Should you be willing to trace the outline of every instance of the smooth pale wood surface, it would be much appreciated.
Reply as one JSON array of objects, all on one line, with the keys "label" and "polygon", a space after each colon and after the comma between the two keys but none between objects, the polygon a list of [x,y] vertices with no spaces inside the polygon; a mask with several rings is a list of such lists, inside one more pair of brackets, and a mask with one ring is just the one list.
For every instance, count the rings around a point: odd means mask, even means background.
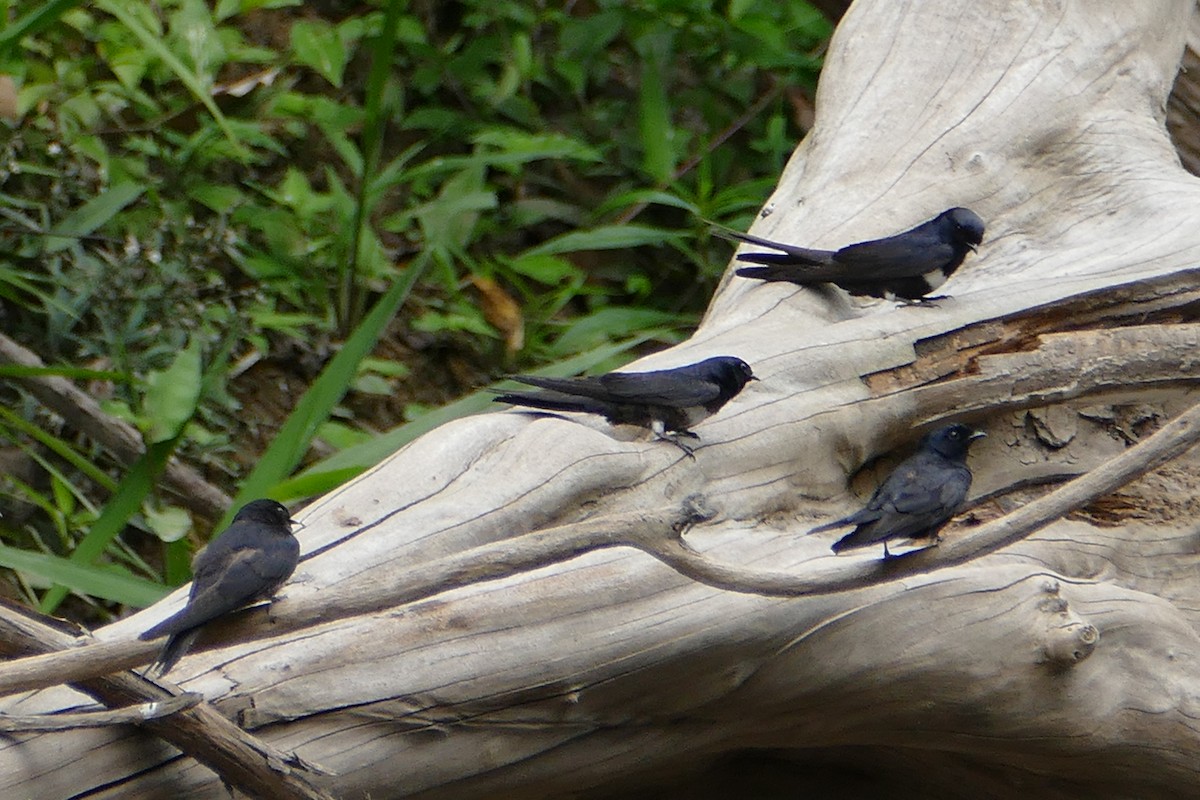
[{"label": "smooth pale wood surface", "polygon": [[[972,381],[971,372],[1014,352],[1051,353],[1071,376],[1072,340],[1038,336],[1079,327],[1173,326],[1186,319],[1200,255],[1200,184],[1181,169],[1162,124],[1193,4],[1071,0],[1027,4],[870,1],[855,3],[837,30],[819,92],[816,126],[792,159],[754,234],[832,247],[901,230],[951,205],[968,205],[989,222],[984,245],[942,289],[954,297],[930,309],[851,301],[834,293],[727,278],[691,341],[638,363],[649,370],[728,353],[747,358],[762,378],[698,431],[703,442],[693,462],[668,445],[632,439],[597,422],[496,413],[446,425],[303,512],[305,561],[284,593],[297,600],[535,529],[607,513],[661,507],[701,493],[720,513],[687,540],[715,560],[772,570],[818,571],[835,561],[828,536],[804,537],[804,530],[861,502],[880,472],[868,469],[847,492],[847,476],[875,457],[900,458],[915,436],[909,429],[965,406],[993,434],[973,455],[978,491],[1006,486],[1039,469],[1094,466],[1123,447],[1118,437],[1137,403],[1166,417],[1191,404],[1196,364],[1181,359],[1174,377],[1130,370],[1126,387],[1106,385],[1065,413],[1077,431],[1065,448],[1047,448],[1009,398],[1020,391],[1020,371]],[[532,797],[614,792],[703,769],[724,755],[758,747],[782,752],[853,747],[886,774],[895,748],[1022,797],[1041,781],[1072,791],[1152,797],[1200,792],[1198,578],[1194,463],[1189,461],[1139,481],[1115,527],[1066,520],[1011,548],[960,567],[837,595],[794,599],[766,598],[703,587],[632,550],[605,550],[380,612],[189,657],[172,676],[271,742],[339,773],[328,785],[338,797]],[[213,774],[139,733],[91,730],[37,734],[0,742],[0,795],[52,797],[94,790],[90,797],[226,796]],[[1050,663],[1059,630],[1083,623],[1101,632],[1091,656],[1067,669]],[[56,688],[0,704],[12,714],[72,706],[79,696]],[[132,636],[178,606],[175,599],[99,632],[105,641]],[[1113,405],[1113,420],[1099,422],[1087,403]],[[1103,372],[1103,357],[1077,369]]]}]

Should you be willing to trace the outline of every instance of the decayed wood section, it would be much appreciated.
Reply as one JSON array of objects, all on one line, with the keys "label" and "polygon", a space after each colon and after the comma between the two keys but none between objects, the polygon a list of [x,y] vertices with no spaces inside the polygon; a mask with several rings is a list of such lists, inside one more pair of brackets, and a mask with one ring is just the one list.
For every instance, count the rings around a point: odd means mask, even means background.
[{"label": "decayed wood section", "polygon": [[[696,459],[597,422],[503,412],[447,424],[302,513],[305,560],[271,614],[256,609],[214,629],[204,650],[184,660],[172,677],[269,744],[337,773],[311,782],[344,798],[617,795],[639,787],[694,797],[728,788],[722,764],[804,790],[886,787],[892,796],[960,796],[964,784],[992,796],[1176,796],[1200,792],[1197,460],[1178,459],[1022,541],[951,567],[936,568],[939,555],[969,549],[974,523],[1000,517],[1060,481],[1102,465],[1198,401],[1200,184],[1182,169],[1164,129],[1165,108],[1194,4],[1075,0],[1022,4],[860,0],[845,14],[831,47],[817,102],[817,120],[753,231],[772,238],[835,246],[901,230],[952,204],[972,207],[989,223],[983,247],[944,288],[954,298],[921,309],[852,301],[837,293],[727,278],[692,340],[638,365],[654,369],[717,354],[742,355],[762,379],[701,427]],[[806,529],[854,506],[917,437],[912,429],[954,417],[982,425],[992,434],[972,455],[976,494],[992,497],[949,530],[923,572],[879,565],[877,552],[833,557],[830,535],[804,536]],[[0,743],[0,796],[225,797],[215,773],[131,728],[24,733]],[[787,598],[722,588],[683,576],[637,546],[641,534],[671,542],[687,504],[707,509],[686,545],[750,589],[755,576],[793,575],[816,592]],[[100,646],[55,662],[54,680],[82,681],[99,670],[148,661],[132,637],[183,601],[173,601],[97,632]],[[12,715],[80,706],[84,695],[55,686],[1,702]],[[0,687],[44,686],[46,669],[0,668]]]}]

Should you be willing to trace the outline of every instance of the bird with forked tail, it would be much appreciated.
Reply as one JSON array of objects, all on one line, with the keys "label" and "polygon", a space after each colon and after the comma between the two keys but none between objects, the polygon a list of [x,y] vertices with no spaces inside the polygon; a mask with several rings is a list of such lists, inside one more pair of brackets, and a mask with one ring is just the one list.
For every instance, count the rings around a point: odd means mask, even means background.
[{"label": "bird with forked tail", "polygon": [[983,238],[984,222],[970,209],[955,207],[909,230],[886,238],[852,244],[835,251],[811,249],[722,229],[715,230],[720,236],[780,251],[739,253],[738,261],[762,265],[737,269],[737,276],[772,282],[784,281],[802,285],[833,283],[851,294],[896,298],[907,301],[928,301],[938,299],[930,296],[962,263],[968,253],[976,250]]},{"label": "bird with forked tail", "polygon": [[513,376],[514,380],[542,389],[538,392],[507,391],[493,399],[498,402],[547,410],[598,414],[614,425],[627,424],[648,428],[659,438],[672,442],[690,456],[693,449],[679,440],[682,436],[699,438],[690,428],[715,413],[738,394],[749,381],[756,379],[749,365],[737,357],[721,356],[677,368],[645,372],[612,372],[595,377],[553,378],[534,376]]}]

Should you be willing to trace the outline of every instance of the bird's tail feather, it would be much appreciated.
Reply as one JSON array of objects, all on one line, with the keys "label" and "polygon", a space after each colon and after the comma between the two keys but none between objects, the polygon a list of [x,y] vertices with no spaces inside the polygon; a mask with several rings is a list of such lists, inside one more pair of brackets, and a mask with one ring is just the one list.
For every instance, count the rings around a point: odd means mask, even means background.
[{"label": "bird's tail feather", "polygon": [[843,527],[851,524],[850,518],[843,518],[809,529],[808,534],[818,533]]},{"label": "bird's tail feather", "polygon": [[173,634],[169,639],[157,659],[151,667],[148,674],[158,677],[166,675],[186,653],[194,643],[200,632],[201,628],[193,628],[179,633]]},{"label": "bird's tail feather", "polygon": [[149,629],[139,634],[138,639],[145,641],[153,640],[162,636],[177,633],[189,626],[181,624],[183,617],[187,610],[187,606],[183,610],[161,621]]},{"label": "bird's tail feather", "polygon": [[801,285],[805,285],[846,280],[849,276],[846,270],[835,265],[823,264],[814,265],[800,264],[788,261],[788,256],[780,254],[756,253],[738,255],[738,260],[764,264],[764,266],[739,268],[736,272],[737,276],[766,281],[783,281]]},{"label": "bird's tail feather", "polygon": [[607,415],[610,410],[609,405],[597,400],[554,392],[507,392],[492,399],[497,402],[555,411],[581,412]]},{"label": "bird's tail feather", "polygon": [[856,533],[852,533],[839,539],[831,545],[831,550],[835,553],[839,553],[845,550],[857,547],[864,546],[863,543],[858,542],[855,538]]},{"label": "bird's tail feather", "polygon": [[[713,232],[724,239],[780,250],[781,254],[760,254],[764,255],[775,255],[789,260],[793,263],[821,263],[829,258],[829,251],[816,250],[776,241],[737,231],[721,226],[714,226]],[[740,260],[746,260],[740,256]]]}]

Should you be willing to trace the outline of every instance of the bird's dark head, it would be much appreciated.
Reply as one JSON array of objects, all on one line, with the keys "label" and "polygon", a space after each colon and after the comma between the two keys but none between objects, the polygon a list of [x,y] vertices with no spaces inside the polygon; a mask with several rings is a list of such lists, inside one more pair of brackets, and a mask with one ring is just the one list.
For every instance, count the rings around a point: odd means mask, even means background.
[{"label": "bird's dark head", "polygon": [[922,440],[922,448],[935,452],[948,459],[956,461],[965,461],[971,443],[975,440],[986,436],[985,432],[976,430],[961,424],[951,424],[928,433]]},{"label": "bird's dark head", "polygon": [[955,240],[973,250],[981,243],[985,228],[983,220],[974,212],[966,208],[958,207],[947,210],[941,216],[951,223]]},{"label": "bird's dark head", "polygon": [[704,377],[717,383],[721,388],[722,395],[729,399],[737,395],[748,382],[757,379],[753,374],[751,367],[743,360],[736,357],[721,356],[708,359],[700,363]]},{"label": "bird's dark head", "polygon": [[287,508],[277,501],[266,499],[259,499],[250,502],[241,508],[234,517],[234,521],[250,521],[284,527],[289,533],[294,523]]}]

